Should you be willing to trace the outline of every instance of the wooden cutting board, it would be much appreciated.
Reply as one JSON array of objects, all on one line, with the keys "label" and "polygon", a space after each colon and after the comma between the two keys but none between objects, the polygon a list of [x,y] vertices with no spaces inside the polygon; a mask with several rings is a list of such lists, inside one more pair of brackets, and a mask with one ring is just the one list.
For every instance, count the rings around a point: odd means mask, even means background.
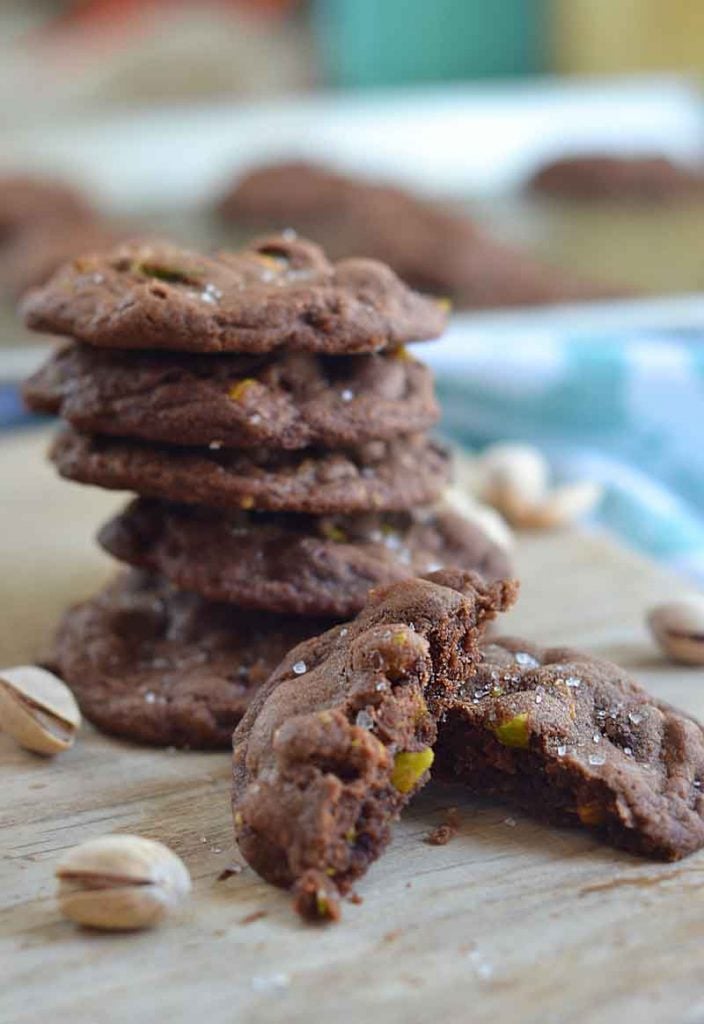
[{"label": "wooden cutting board", "polygon": [[[53,761],[39,760],[0,736],[2,847],[0,962],[4,965],[0,1009],[2,1024],[33,1022],[227,1022],[375,1021],[420,1024],[439,1020],[499,1024],[620,1024],[627,1015],[641,1023],[704,1022],[704,855],[696,855],[677,865],[651,864],[601,846],[584,832],[549,829],[504,806],[467,800],[460,791],[431,784],[398,826],[390,849],[358,887],[364,903],[345,906],[342,924],[325,928],[305,926],[292,914],[287,896],[263,883],[248,869],[222,882],[217,875],[234,860],[228,806],[229,759],[226,754],[171,753],[138,748],[104,738],[85,726],[74,749]],[[603,538],[568,532],[524,538],[516,554],[524,594],[505,627],[540,641],[576,644],[628,666],[658,695],[704,716],[704,676],[699,670],[671,667],[657,656],[642,622],[648,604],[683,591],[685,585]],[[63,606],[93,590],[111,569],[92,541],[96,527],[122,498],[60,482],[40,460],[47,436],[42,431],[2,442],[0,664],[26,662],[40,652]],[[81,932],[59,918],[53,900],[55,862],[67,847],[110,831],[132,831],[163,840],[183,857],[194,876],[194,895],[182,914],[155,932],[117,936]],[[463,826],[445,847],[429,846],[423,839],[451,805],[459,808]]]}]

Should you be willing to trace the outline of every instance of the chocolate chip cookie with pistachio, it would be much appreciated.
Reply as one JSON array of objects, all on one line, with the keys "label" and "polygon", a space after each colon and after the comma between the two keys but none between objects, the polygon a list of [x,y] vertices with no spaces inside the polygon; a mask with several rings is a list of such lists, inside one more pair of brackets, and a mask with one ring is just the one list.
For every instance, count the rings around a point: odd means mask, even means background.
[{"label": "chocolate chip cookie with pistachio", "polygon": [[245,612],[232,605],[212,603],[192,593],[180,592],[163,578],[130,570],[92,597],[67,611],[59,627],[51,661],[71,688],[85,716],[105,733],[150,745],[200,748],[230,748],[233,730],[251,698],[290,647],[327,626],[326,621]]},{"label": "chocolate chip cookie with pistachio", "polygon": [[146,496],[225,509],[284,511],[320,515],[378,511],[398,511],[433,502],[439,497],[449,478],[450,460],[445,448],[421,434],[384,441],[374,441],[349,449],[332,450],[312,448],[294,452],[268,448],[246,449],[206,449],[153,445],[143,442],[85,435],[68,428],[58,434],[50,454],[62,477],[115,490],[131,490]]},{"label": "chocolate chip cookie with pistachio", "polygon": [[323,517],[249,512],[221,513],[202,508],[139,498],[101,529],[98,540],[107,551],[121,561],[158,572],[178,586],[213,600],[232,602],[242,607],[293,614],[349,618],[361,609],[371,588],[450,566],[475,570],[491,581],[510,574],[508,556],[481,529],[450,510],[417,509],[410,512]]},{"label": "chocolate chip cookie with pistachio", "polygon": [[287,234],[261,239],[238,252],[206,256],[166,243],[124,245],[104,254],[82,257],[63,267],[43,286],[29,293],[22,305],[29,328],[67,336],[100,347],[127,349],[165,349],[169,351],[263,353],[278,351],[303,351],[341,355],[379,351],[415,340],[424,340],[437,336],[446,325],[447,306],[409,289],[387,265],[361,257],[331,263],[316,244]]},{"label": "chocolate chip cookie with pistachio", "polygon": [[244,448],[263,446],[290,449],[318,446],[334,448],[426,430],[437,421],[439,414],[430,370],[401,348],[383,354],[334,357],[301,352],[262,356],[110,351],[76,343],[62,346],[23,386],[24,402],[34,411],[61,415],[80,431],[173,444]]}]

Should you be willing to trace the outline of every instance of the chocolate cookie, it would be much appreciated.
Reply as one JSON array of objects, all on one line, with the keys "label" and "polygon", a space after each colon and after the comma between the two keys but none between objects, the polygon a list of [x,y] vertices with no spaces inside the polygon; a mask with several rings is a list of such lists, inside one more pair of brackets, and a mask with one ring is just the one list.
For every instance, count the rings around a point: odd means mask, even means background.
[{"label": "chocolate cookie", "polygon": [[287,235],[258,240],[238,253],[208,257],[167,244],[121,246],[108,255],[86,256],[64,267],[45,286],[29,294],[23,304],[27,325],[37,330],[66,335],[100,347],[132,349],[137,348],[216,352],[264,353],[280,350],[343,354],[371,352],[438,335],[446,323],[447,311],[436,301],[412,292],[388,267],[368,259],[352,259],[332,264],[316,244]]},{"label": "chocolate cookie", "polygon": [[95,214],[89,204],[79,192],[66,183],[54,179],[15,175],[7,175],[0,178],[0,247],[9,237],[41,223],[64,223],[92,218]]},{"label": "chocolate cookie", "polygon": [[476,570],[489,580],[509,575],[508,556],[477,527],[451,511],[420,511],[382,515],[377,513],[354,517],[313,517],[276,513],[219,513],[192,506],[180,506],[139,498],[101,529],[98,541],[117,559],[161,573],[177,585],[213,600],[230,601],[240,606],[294,614],[348,618],[362,609],[371,588],[448,566]]},{"label": "chocolate cookie", "polygon": [[464,781],[474,792],[505,797],[524,810],[560,824],[581,824],[593,829],[608,842],[646,856],[674,860],[704,846],[704,730],[692,718],[653,698],[617,666],[570,649],[543,649],[517,639],[496,640],[484,648],[484,662],[448,703],[436,749],[438,774]]},{"label": "chocolate cookie", "polygon": [[386,442],[375,441],[356,448],[333,451],[314,449],[292,452],[263,449],[239,450],[212,450],[156,446],[146,443],[79,434],[70,427],[58,435],[50,454],[62,477],[111,489],[134,491],[145,496],[228,509],[251,509],[299,512],[319,515],[370,511],[399,511],[435,501],[448,481],[449,457],[442,448],[421,434]]},{"label": "chocolate cookie", "polygon": [[704,193],[704,174],[660,156],[615,157],[604,153],[560,158],[541,168],[530,181],[529,186],[535,192],[572,199],[664,200]]},{"label": "chocolate cookie", "polygon": [[342,173],[325,166],[302,160],[280,162],[256,167],[234,182],[217,203],[216,212],[221,219],[241,226],[272,229],[290,227],[300,231],[329,217],[339,217],[348,210],[361,211],[363,198],[372,194],[395,196],[409,195],[400,189],[372,182],[364,178]]},{"label": "chocolate cookie", "polygon": [[574,273],[567,268],[544,263],[529,253],[483,235],[471,245],[456,253],[455,260],[456,287],[452,294],[457,306],[464,308],[496,308],[520,306],[548,305],[587,301],[592,299],[621,297],[632,293],[632,289],[591,280]]},{"label": "chocolate cookie", "polygon": [[363,254],[388,264],[405,282],[438,295],[457,297],[457,267],[466,246],[474,243],[478,233],[469,217],[397,187],[339,173],[315,164],[296,162],[259,167],[241,179],[221,202],[219,212],[224,219],[244,227],[270,230],[288,226],[317,241],[335,259]]},{"label": "chocolate cookie", "polygon": [[97,218],[89,219],[80,220],[40,222],[18,232],[4,244],[0,243],[0,284],[5,291],[18,299],[28,288],[43,285],[61,265],[85,252],[110,249],[128,235],[127,228]]},{"label": "chocolate cookie", "polygon": [[545,265],[527,253],[491,238],[474,224],[464,210],[452,209],[397,188],[346,175],[309,163],[285,163],[257,168],[237,183],[220,205],[220,214],[229,221],[260,229],[290,226],[319,242],[332,258],[339,259],[363,253],[387,264],[412,287],[450,298],[459,309],[544,304],[623,295],[625,290],[583,279],[564,268]]},{"label": "chocolate cookie", "polygon": [[237,448],[258,446],[297,449],[313,445],[341,447],[423,430],[435,423],[439,415],[430,371],[401,348],[390,354],[350,356],[345,359],[304,353],[290,353],[273,356],[221,356],[99,350],[85,345],[70,344],[60,349],[24,386],[25,401],[34,411],[60,414],[81,431],[184,445],[217,445]]},{"label": "chocolate cookie", "polygon": [[457,572],[436,573],[429,581],[409,580],[375,591],[359,618],[300,645],[290,652],[254,699],[234,735],[234,817],[237,840],[243,855],[257,872],[277,886],[296,886],[300,913],[312,917],[336,917],[336,892],[346,893],[390,841],[390,825],[413,794],[427,781],[439,714],[456,686],[476,670],[478,640],[485,623],[512,603],[516,586],[506,581],[487,585],[476,574]]},{"label": "chocolate cookie", "polygon": [[179,592],[167,582],[149,574],[132,571],[115,580],[98,595],[67,611],[57,633],[53,662],[74,693],[86,717],[105,733],[148,744],[214,748],[229,748],[233,729],[251,698],[290,647],[324,626],[311,620],[249,614],[226,605],[207,602],[192,594]]}]

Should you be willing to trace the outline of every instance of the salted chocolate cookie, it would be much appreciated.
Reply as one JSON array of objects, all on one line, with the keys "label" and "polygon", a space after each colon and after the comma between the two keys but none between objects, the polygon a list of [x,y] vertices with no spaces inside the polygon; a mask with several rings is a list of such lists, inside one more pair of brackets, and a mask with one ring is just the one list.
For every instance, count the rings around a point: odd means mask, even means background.
[{"label": "salted chocolate cookie", "polygon": [[169,447],[81,434],[68,427],[58,435],[50,454],[62,477],[111,489],[134,491],[141,495],[219,508],[299,512],[316,515],[378,511],[399,511],[434,502],[447,482],[450,458],[444,449],[421,434],[389,441],[375,441],[349,450],[306,449],[299,453],[266,449],[202,449]]},{"label": "salted chocolate cookie", "polygon": [[199,748],[229,748],[232,731],[251,698],[290,647],[322,627],[319,621],[243,612],[231,606],[207,602],[193,594],[179,592],[167,582],[149,574],[132,571],[119,577],[99,594],[67,611],[59,628],[52,662],[73,691],[85,716],[105,733],[147,744]]},{"label": "salted chocolate cookie", "polygon": [[139,498],[101,529],[98,540],[107,551],[121,561],[159,572],[178,586],[214,600],[231,602],[240,606],[294,614],[349,618],[362,609],[371,588],[449,566],[475,570],[490,581],[507,576],[510,570],[507,556],[480,528],[450,511],[420,511],[355,516],[315,517],[276,513],[227,513]]},{"label": "salted chocolate cookie", "polygon": [[441,303],[411,291],[387,266],[369,259],[351,259],[332,264],[317,245],[287,234],[258,240],[239,252],[205,256],[166,243],[121,246],[109,254],[83,257],[64,267],[43,287],[28,294],[23,304],[26,322],[32,329],[70,336],[101,348],[181,350],[203,352],[263,353],[281,350],[315,352],[340,355],[375,351],[437,336],[444,327],[448,313]]},{"label": "salted chocolate cookie", "polygon": [[619,667],[570,649],[544,649],[517,639],[501,639],[484,646],[484,660],[471,679],[459,687],[447,705],[436,748],[437,773],[465,783],[476,793],[505,797],[522,810],[560,824],[582,824],[612,844],[649,857],[674,860],[704,846],[704,730],[689,716],[653,698]]},{"label": "salted chocolate cookie", "polygon": [[375,439],[383,440],[429,428],[439,417],[430,370],[401,349],[388,354],[350,356],[344,359],[306,353],[283,353],[277,356],[205,355],[108,351],[71,343],[58,350],[24,385],[24,400],[33,411],[59,414],[81,431],[176,444],[298,449],[313,445],[332,448],[359,444]]},{"label": "salted chocolate cookie", "polygon": [[583,279],[567,269],[543,264],[529,253],[496,240],[477,227],[465,211],[430,201],[399,188],[343,174],[313,164],[298,162],[269,165],[255,169],[238,182],[220,204],[220,215],[229,222],[259,230],[292,227],[321,244],[332,259],[364,254],[388,264],[409,286],[450,299],[460,309],[561,303],[624,294],[622,289]]},{"label": "salted chocolate cookie", "polygon": [[616,157],[606,154],[590,154],[562,158],[549,163],[537,172],[528,185],[532,191],[569,199],[668,200],[704,194],[704,175],[701,171],[677,164],[663,156]]},{"label": "salted chocolate cookie", "polygon": [[251,703],[234,736],[234,818],[237,841],[245,858],[260,875],[276,885],[296,888],[298,909],[306,917],[331,918],[338,916],[337,893],[346,893],[389,842],[391,825],[409,799],[428,780],[439,715],[457,685],[476,671],[479,637],[486,622],[512,603],[516,586],[508,582],[488,584],[472,573],[455,572],[436,573],[430,581],[409,580],[376,590],[358,619],[303,643],[290,652]]}]

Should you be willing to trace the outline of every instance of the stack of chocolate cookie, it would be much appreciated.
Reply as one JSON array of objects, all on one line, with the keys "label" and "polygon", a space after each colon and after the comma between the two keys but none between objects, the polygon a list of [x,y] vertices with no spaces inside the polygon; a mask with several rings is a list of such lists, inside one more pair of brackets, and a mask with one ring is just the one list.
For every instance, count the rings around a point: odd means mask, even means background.
[{"label": "stack of chocolate cookie", "polygon": [[29,408],[62,415],[68,424],[54,444],[51,457],[63,477],[112,489],[135,491],[140,496],[99,532],[101,546],[133,568],[91,600],[69,611],[58,632],[56,666],[73,688],[87,716],[106,731],[154,744],[224,747],[252,695],[291,646],[361,609],[370,588],[451,565],[478,570],[490,580],[506,574],[505,555],[478,528],[436,504],[449,478],[449,456],[426,432],[438,417],[431,376],[403,347],[406,342],[438,336],[447,316],[442,304],[411,291],[382,263],[357,258],[331,264],[316,245],[287,234],[258,241],[239,253],[207,257],[166,245],[126,245],[104,255],[76,260],[27,297],[24,307],[28,326],[71,338],[25,386]]}]

